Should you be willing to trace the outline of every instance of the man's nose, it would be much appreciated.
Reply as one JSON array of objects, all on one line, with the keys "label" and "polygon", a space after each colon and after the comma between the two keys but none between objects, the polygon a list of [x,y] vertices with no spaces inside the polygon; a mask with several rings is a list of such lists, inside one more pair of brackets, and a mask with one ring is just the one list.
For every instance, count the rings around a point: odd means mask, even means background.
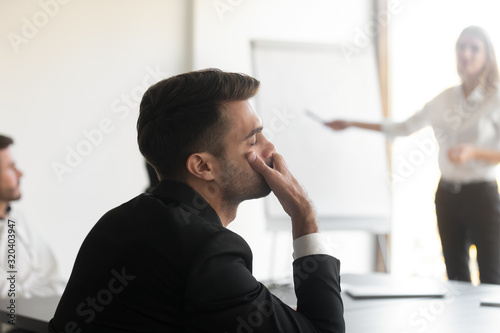
[{"label": "man's nose", "polygon": [[276,151],[275,147],[271,142],[266,139],[263,139],[267,142],[265,142],[263,150],[261,152],[261,158],[266,159],[270,157]]}]

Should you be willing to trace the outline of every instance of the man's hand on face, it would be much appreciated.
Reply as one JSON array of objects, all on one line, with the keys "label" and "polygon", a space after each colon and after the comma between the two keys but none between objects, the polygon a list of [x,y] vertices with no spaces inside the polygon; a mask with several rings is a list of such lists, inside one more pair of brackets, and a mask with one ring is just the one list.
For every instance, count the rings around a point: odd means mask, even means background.
[{"label": "man's hand on face", "polygon": [[318,232],[314,210],[310,202],[304,189],[290,171],[281,155],[277,153],[273,153],[273,168],[270,167],[254,152],[247,154],[247,158],[252,167],[264,177],[267,183],[278,199],[286,213],[291,217],[293,238],[295,239],[307,234]]}]

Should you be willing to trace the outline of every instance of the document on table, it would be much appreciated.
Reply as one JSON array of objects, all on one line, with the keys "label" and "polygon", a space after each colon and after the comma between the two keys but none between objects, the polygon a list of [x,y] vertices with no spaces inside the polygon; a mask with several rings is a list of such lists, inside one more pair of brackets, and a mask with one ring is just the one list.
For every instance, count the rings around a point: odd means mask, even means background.
[{"label": "document on table", "polygon": [[480,305],[483,306],[489,306],[500,307],[500,295],[497,295],[495,296],[486,297],[482,299]]},{"label": "document on table", "polygon": [[393,285],[363,286],[345,285],[344,290],[347,294],[356,299],[381,298],[401,298],[424,297],[444,297],[448,290],[442,286],[430,284],[428,285],[421,285],[403,284],[401,285]]}]

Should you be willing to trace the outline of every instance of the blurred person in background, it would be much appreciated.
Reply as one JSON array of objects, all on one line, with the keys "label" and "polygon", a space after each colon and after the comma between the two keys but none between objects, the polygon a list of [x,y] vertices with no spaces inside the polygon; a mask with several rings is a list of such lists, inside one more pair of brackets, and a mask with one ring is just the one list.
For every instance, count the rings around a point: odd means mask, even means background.
[{"label": "blurred person in background", "polygon": [[[23,174],[15,164],[10,147],[14,143],[12,139],[0,134],[0,277],[0,298],[13,298],[48,297],[62,294],[65,284],[59,275],[56,261],[49,247],[41,238],[35,227],[30,225],[22,213],[11,205],[11,202],[21,199],[20,180]],[[7,278],[12,275],[6,271],[16,271],[14,284]]]},{"label": "blurred person in background", "polygon": [[469,249],[472,243],[476,246],[481,283],[500,284],[500,201],[496,178],[496,167],[500,160],[500,95],[498,87],[499,76],[497,63],[493,45],[487,33],[481,27],[471,26],[463,30],[456,43],[457,70],[462,82],[457,86],[449,88],[427,103],[424,108],[405,121],[397,123],[389,121],[379,124],[340,120],[329,121],[325,124],[334,130],[342,130],[352,127],[380,131],[390,137],[409,135],[427,126],[432,126],[440,148],[438,158],[441,175],[435,198],[437,220],[448,277],[450,280],[471,281],[469,266]]}]

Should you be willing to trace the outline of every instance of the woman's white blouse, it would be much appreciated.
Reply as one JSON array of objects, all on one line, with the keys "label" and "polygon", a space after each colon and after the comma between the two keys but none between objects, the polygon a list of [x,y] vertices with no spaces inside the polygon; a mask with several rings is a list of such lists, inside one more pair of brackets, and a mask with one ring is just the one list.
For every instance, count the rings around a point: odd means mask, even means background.
[{"label": "woman's white blouse", "polygon": [[401,122],[383,121],[382,130],[390,138],[409,135],[427,126],[431,125],[440,148],[438,160],[442,179],[453,182],[466,183],[482,181],[491,181],[496,179],[496,164],[478,160],[470,160],[462,164],[453,163],[448,159],[447,152],[450,148],[462,143],[468,143],[484,149],[500,150],[500,95],[498,91],[488,94],[479,86],[465,99],[461,85],[446,90],[425,105],[424,108],[405,121]]}]

